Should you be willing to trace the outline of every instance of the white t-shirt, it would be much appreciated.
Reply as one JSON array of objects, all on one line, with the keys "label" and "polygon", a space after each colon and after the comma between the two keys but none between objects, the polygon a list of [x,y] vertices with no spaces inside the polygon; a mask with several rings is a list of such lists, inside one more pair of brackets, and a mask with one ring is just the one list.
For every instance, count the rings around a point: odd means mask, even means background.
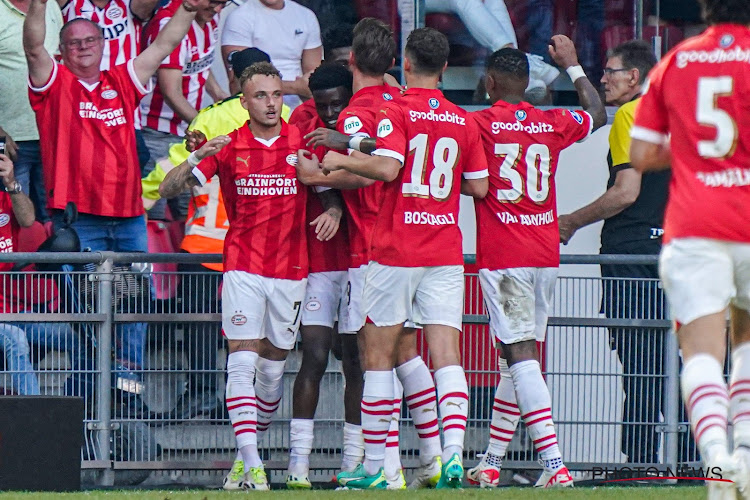
[{"label": "white t-shirt", "polygon": [[237,8],[228,16],[223,30],[221,42],[222,46],[226,45],[248,47],[255,47],[268,53],[274,66],[281,72],[283,80],[292,81],[298,76],[302,75],[301,59],[303,50],[314,49],[322,45],[318,20],[311,10],[291,0],[285,0],[283,8],[279,10],[271,9],[265,6],[258,0],[247,0],[244,4]]}]

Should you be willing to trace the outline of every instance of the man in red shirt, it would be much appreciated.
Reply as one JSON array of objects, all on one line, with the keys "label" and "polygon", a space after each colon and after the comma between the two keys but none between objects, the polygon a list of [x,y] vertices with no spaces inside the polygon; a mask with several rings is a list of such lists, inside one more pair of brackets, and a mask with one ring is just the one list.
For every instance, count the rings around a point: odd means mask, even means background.
[{"label": "man in red shirt", "polygon": [[[711,471],[720,468],[722,477],[734,482],[707,481],[709,498],[734,499],[738,488],[744,499],[750,498],[750,400],[746,395],[750,390],[750,230],[747,222],[750,204],[750,147],[748,101],[747,55],[750,50],[750,0],[702,0],[705,21],[711,26],[702,34],[684,41],[663,58],[651,71],[645,92],[636,110],[630,155],[633,167],[642,172],[671,166],[672,174],[664,226],[664,244],[660,256],[660,274],[673,317],[684,364],[681,375],[682,392],[696,442],[704,462]],[[732,361],[729,385],[725,384],[723,366],[726,355],[726,328],[727,308],[731,314]],[[730,417],[733,425],[733,454],[729,449],[727,426]]]},{"label": "man in red shirt", "polygon": [[[442,474],[436,487],[460,487],[463,475],[462,452],[468,409],[468,389],[465,374],[460,364],[459,336],[462,325],[464,275],[463,270],[462,237],[457,224],[460,192],[480,198],[487,194],[487,166],[483,155],[474,156],[468,153],[479,139],[478,132],[463,110],[449,102],[436,87],[447,62],[449,49],[446,37],[432,28],[412,31],[407,42],[404,65],[408,89],[398,102],[386,103],[378,114],[377,149],[371,157],[345,156],[330,151],[323,160],[324,171],[346,170],[351,173],[385,182],[368,254],[371,261],[366,270],[362,309],[367,318],[363,338],[366,375],[362,404],[362,423],[365,436],[365,462],[353,472],[339,474],[339,481],[355,488],[378,488],[384,481],[382,452],[389,425],[378,416],[393,405],[394,393],[392,371],[397,362],[399,342],[407,319],[423,326],[434,367],[438,401],[443,427]],[[359,124],[352,119],[345,127],[356,128]]]},{"label": "man in red shirt", "polygon": [[[206,107],[209,97],[216,103],[230,96],[218,84],[211,70],[211,65],[217,53],[219,14],[227,0],[201,0],[195,19],[183,40],[162,63],[152,79],[154,91],[144,97],[140,104],[141,123],[143,139],[152,160],[143,170],[146,175],[155,168],[155,163],[167,158],[170,146],[181,142],[189,125],[198,114],[198,110]],[[143,47],[150,45],[180,5],[180,0],[174,0],[158,10],[143,32]],[[169,204],[172,215],[177,220],[185,220],[191,193],[186,192]],[[160,200],[147,212],[150,219],[165,219],[166,200]]]},{"label": "man in red shirt", "polygon": [[[133,117],[139,101],[150,90],[146,87],[161,62],[182,40],[193,20],[199,0],[185,0],[151,46],[126,63],[104,71],[100,69],[105,43],[100,27],[88,19],[75,19],[65,24],[60,33],[62,64],[55,62],[44,47],[46,0],[32,0],[24,25],[24,46],[29,68],[30,102],[36,114],[48,202],[56,227],[62,226],[63,210],[69,201],[76,202],[80,216],[73,226],[80,238],[82,248],[128,252],[147,252],[146,229],[141,198],[140,170],[136,153]],[[141,368],[145,343],[146,324],[120,324],[116,337],[118,371],[134,379],[139,377],[126,371]]]},{"label": "man in red shirt", "polygon": [[[378,20],[366,17],[355,26],[349,66],[353,73],[355,93],[348,106],[339,116],[337,125],[338,133],[328,129],[318,129],[307,136],[315,144],[324,143],[328,148],[341,149],[351,147],[350,152],[353,156],[365,157],[359,151],[373,152],[375,143],[379,110],[385,104],[400,97],[400,89],[384,84],[385,72],[391,68],[396,45],[390,28]],[[389,489],[401,489],[406,486],[401,466],[398,435],[402,392],[405,398],[418,433],[421,465],[411,486],[416,487],[436,486],[441,472],[441,449],[434,381],[427,366],[417,351],[415,326],[411,322],[400,338],[394,381],[393,414],[387,436],[368,437],[366,442],[374,443],[382,438],[386,442],[384,475]],[[365,275],[370,259],[370,242],[378,213],[381,209],[383,183],[341,170],[324,175],[318,168],[300,173],[300,180],[309,184],[341,188],[347,208],[349,226],[351,259],[348,272],[348,292],[347,325],[341,328],[362,334],[365,321],[363,298]],[[299,169],[307,163],[303,160]]]},{"label": "man in red shirt", "polygon": [[246,125],[225,136],[216,137],[191,154],[187,161],[169,172],[160,187],[160,195],[168,198],[218,175],[229,223],[224,249],[224,272],[222,296],[222,327],[228,343],[226,403],[246,472],[243,487],[249,489],[268,490],[268,482],[258,451],[256,434],[262,419],[278,407],[285,359],[295,343],[307,281],[308,264],[305,211],[308,191],[298,184],[296,176],[297,152],[302,144],[300,130],[280,120],[282,102],[281,79],[278,71],[269,63],[255,63],[243,73],[240,84],[243,92],[241,99],[251,118]]},{"label": "man in red shirt", "polygon": [[495,395],[488,450],[479,465],[467,472],[468,481],[486,487],[495,487],[499,484],[500,466],[520,418],[524,421],[535,448],[543,462],[544,470],[536,487],[573,486],[573,480],[561,457],[551,413],[551,397],[542,375],[536,343],[544,341],[550,305],[560,262],[555,177],[561,151],[573,144],[588,137],[592,131],[606,123],[605,109],[594,87],[586,77],[578,61],[573,42],[562,34],[553,37],[550,55],[559,66],[568,70],[585,112],[559,109],[539,110],[524,101],[524,92],[528,84],[529,68],[526,55],[517,49],[506,48],[498,50],[488,58],[486,84],[493,107],[471,114],[481,132],[482,143],[490,170],[490,190],[488,196],[476,202],[477,232],[477,261],[483,294],[490,319],[490,329],[500,353],[499,365],[501,376]]}]

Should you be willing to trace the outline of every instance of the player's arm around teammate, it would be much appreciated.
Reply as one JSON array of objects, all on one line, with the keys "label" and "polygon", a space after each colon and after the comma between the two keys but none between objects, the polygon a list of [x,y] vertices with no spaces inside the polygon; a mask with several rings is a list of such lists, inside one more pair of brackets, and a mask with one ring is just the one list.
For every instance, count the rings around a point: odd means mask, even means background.
[{"label": "player's arm around teammate", "polygon": [[175,168],[169,171],[162,182],[159,187],[159,193],[162,198],[174,198],[184,191],[200,184],[200,183],[193,173],[193,169],[198,163],[204,159],[215,155],[225,146],[230,142],[230,138],[224,134],[208,141],[197,150],[190,154],[187,160]]}]

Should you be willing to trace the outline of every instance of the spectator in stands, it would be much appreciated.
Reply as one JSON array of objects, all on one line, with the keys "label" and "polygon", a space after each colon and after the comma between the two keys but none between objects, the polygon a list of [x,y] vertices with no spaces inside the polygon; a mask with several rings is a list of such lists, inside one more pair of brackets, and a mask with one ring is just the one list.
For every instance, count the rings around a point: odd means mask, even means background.
[{"label": "spectator in stands", "polygon": [[[577,0],[577,20],[575,42],[580,62],[590,81],[597,82],[601,73],[602,54],[601,49],[601,34],[604,27],[605,17],[605,6],[603,0]],[[529,51],[535,54],[546,54],[549,41],[553,34],[554,0],[527,0],[527,23],[529,27]]]},{"label": "spectator in stands", "polygon": [[[322,33],[335,28],[341,25],[352,25],[359,21],[354,4],[354,0],[297,0],[299,4],[312,10],[315,14],[319,22]],[[329,54],[324,51],[324,58]]]},{"label": "spectator in stands", "polygon": [[[152,16],[159,0],[57,0],[62,11],[65,23],[79,18],[88,19],[100,26],[105,41],[100,66],[101,71],[113,69],[116,65],[123,64],[140,54],[140,29]],[[133,125],[136,130],[136,141],[139,164],[143,170],[149,160],[149,154],[140,131],[141,127],[140,110],[136,109]]]},{"label": "spectator in stands", "polygon": [[[505,47],[519,48],[514,28],[504,0],[426,0],[425,7],[427,13],[438,12],[451,12],[457,14],[473,37],[483,46],[492,52]],[[537,102],[544,98],[548,86],[559,76],[559,70],[544,62],[541,55],[527,53],[530,69],[530,77],[527,92],[530,100]],[[539,54],[545,54],[547,50],[546,46]],[[547,39],[551,39],[551,32]]]},{"label": "spectator in stands", "polygon": [[[24,191],[32,199],[37,217],[42,223],[50,219],[46,209],[46,196],[43,181],[41,157],[39,150],[39,135],[29,102],[26,81],[28,71],[22,43],[22,28],[31,0],[2,0],[0,4],[0,126],[0,137],[5,137],[7,155],[15,162],[16,178]],[[55,53],[58,49],[60,28],[64,25],[59,6],[54,2],[49,2],[45,11],[46,21],[51,27],[45,37],[44,44],[49,53]]]},{"label": "spectator in stands", "polygon": [[[162,61],[174,50],[186,34],[195,16],[200,0],[185,0],[151,45],[135,58],[110,70],[100,71],[105,44],[100,26],[86,19],[77,19],[65,24],[60,33],[63,65],[55,62],[44,47],[46,0],[31,0],[23,30],[23,42],[29,70],[30,100],[39,127],[43,168],[49,196],[48,206],[56,226],[62,225],[62,210],[69,201],[76,202],[80,216],[73,226],[80,238],[82,248],[127,252],[147,252],[147,245],[133,119],[139,100],[149,91],[146,87]],[[141,367],[145,342],[146,324],[126,324],[117,330],[117,357],[120,373]]]},{"label": "spectator in stands", "polygon": [[[140,105],[144,140],[153,161],[143,170],[147,175],[153,168],[154,163],[167,156],[169,148],[172,144],[181,142],[188,125],[195,117],[200,109],[207,105],[209,96],[216,102],[229,96],[219,86],[212,73],[211,68],[217,46],[217,29],[220,11],[227,0],[200,0],[198,11],[189,31],[180,44],[160,66],[152,80],[154,91],[143,98]],[[167,6],[160,9],[146,27],[143,38],[144,48],[153,43],[159,32],[171,18],[174,12],[180,8],[181,0],[172,0]],[[186,193],[169,205],[176,220],[184,220],[190,195]],[[150,219],[164,219],[166,202],[161,202],[148,213]]]},{"label": "spectator in stands", "polygon": [[[158,187],[168,172],[186,160],[190,152],[205,139],[227,134],[243,125],[247,120],[247,112],[242,106],[238,94],[201,110],[190,124],[184,141],[174,145],[170,148],[168,157],[157,162],[155,170],[147,177],[142,180],[144,204],[148,209],[159,198]],[[203,325],[192,324],[188,329],[189,345],[188,354],[191,368],[196,371],[190,378],[188,394],[178,403],[176,411],[178,416],[186,418],[216,410],[219,406],[217,398],[217,382],[214,375],[204,371],[216,369],[217,349],[222,341],[218,325],[209,324]],[[227,217],[222,195],[219,189],[218,177],[213,177],[203,186],[192,187],[184,238],[180,250],[184,252],[196,254],[221,254],[228,227]],[[180,264],[177,270],[184,274],[179,291],[185,313],[221,313],[219,289],[223,270],[222,264]],[[270,62],[269,55],[255,47],[233,53],[231,60],[235,75],[241,75],[244,70],[257,62]],[[290,110],[286,106],[281,115],[288,120]]]},{"label": "spectator in stands", "polygon": [[[567,243],[579,228],[603,220],[600,254],[660,254],[662,227],[670,177],[670,170],[642,174],[631,167],[629,154],[634,113],[647,75],[657,61],[649,43],[638,40],[624,43],[611,51],[601,81],[604,86],[606,104],[618,106],[610,132],[608,161],[610,174],[606,192],[590,204],[570,214],[559,216],[561,242]],[[656,463],[659,439],[656,430],[662,405],[662,377],[664,373],[664,341],[666,330],[656,328],[610,328],[612,343],[623,366],[623,387],[625,394],[622,439],[622,450],[633,463]],[[656,265],[618,265],[602,264],[603,290],[602,311],[608,318],[646,320],[666,319],[664,300]]]},{"label": "spectator in stands", "polygon": [[[0,221],[4,221],[0,226],[0,246],[2,253],[12,252],[20,227],[29,227],[35,222],[34,205],[15,178],[13,163],[6,154],[0,154],[0,179],[4,188],[0,193]],[[39,383],[30,360],[30,349],[24,331],[14,325],[4,323],[0,325],[0,341],[6,362],[6,369],[12,373],[11,378],[14,391],[19,394],[39,394]],[[13,278],[6,273],[13,267],[13,263],[0,263],[0,271],[2,278],[0,282],[0,308],[2,313],[14,313],[19,311],[15,302]]]},{"label": "spectator in stands", "polygon": [[[292,108],[312,97],[307,82],[310,74],[322,61],[323,53],[318,20],[310,9],[302,6],[292,0],[247,0],[245,4],[235,10],[227,21],[222,36],[222,54],[230,72],[228,57],[231,52],[250,47],[256,47],[268,53],[274,66],[281,72],[284,97],[284,102]],[[234,87],[232,93],[240,90]]]},{"label": "spectator in stands", "polygon": [[324,59],[326,63],[333,63],[348,66],[352,45],[354,24],[338,24],[322,32],[322,37],[324,53]]}]

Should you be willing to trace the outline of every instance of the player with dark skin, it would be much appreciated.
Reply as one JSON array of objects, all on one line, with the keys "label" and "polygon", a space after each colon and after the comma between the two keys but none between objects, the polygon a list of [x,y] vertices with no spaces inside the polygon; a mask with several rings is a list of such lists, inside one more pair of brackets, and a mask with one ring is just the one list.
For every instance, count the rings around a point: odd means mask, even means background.
[{"label": "player with dark skin", "polygon": [[[301,365],[294,384],[293,395],[293,418],[312,419],[318,404],[321,381],[328,363],[328,353],[334,346],[334,342],[341,342],[342,366],[346,382],[344,395],[345,421],[357,425],[361,423],[360,404],[362,397],[363,375],[359,361],[359,351],[357,343],[357,335],[339,335],[332,329],[325,326],[303,324],[301,328],[303,341],[302,346],[303,355]],[[352,95],[351,85],[313,90],[312,93],[318,115],[328,130],[335,130],[339,114],[348,105]],[[311,76],[313,88],[315,78]]]},{"label": "player with dark skin", "polygon": [[[491,104],[501,100],[513,104],[524,101],[525,90],[528,85],[528,79],[520,79],[508,74],[499,74],[491,73],[486,76],[486,86]],[[606,111],[596,90],[587,78],[578,78],[575,83],[581,105],[593,118],[593,129],[596,130],[607,122]],[[573,42],[568,38],[562,35],[555,35],[550,42],[550,54],[554,61],[562,68],[566,68],[578,65],[578,60]],[[523,361],[540,359],[535,340],[530,340],[501,346],[501,357],[507,360],[509,366]]]}]

